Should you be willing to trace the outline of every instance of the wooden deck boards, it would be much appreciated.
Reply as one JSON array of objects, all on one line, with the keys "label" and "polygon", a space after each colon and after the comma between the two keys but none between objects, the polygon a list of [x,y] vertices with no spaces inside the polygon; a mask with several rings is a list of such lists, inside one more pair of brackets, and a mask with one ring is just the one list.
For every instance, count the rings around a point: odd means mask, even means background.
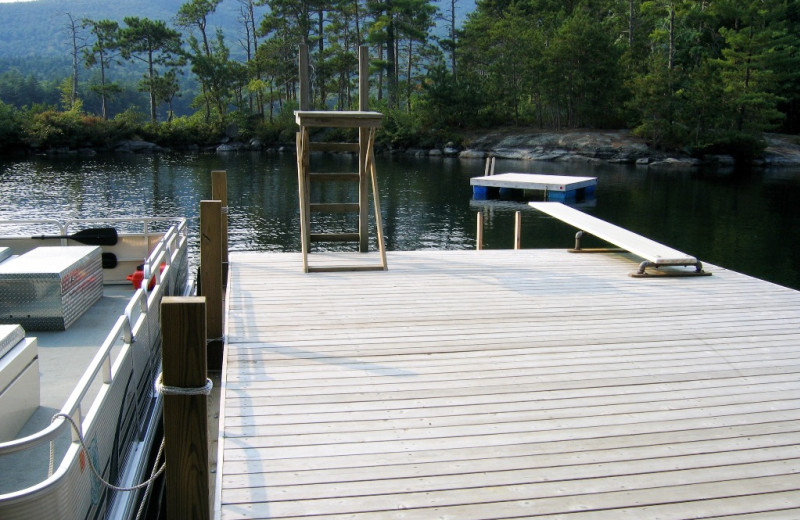
[{"label": "wooden deck boards", "polygon": [[709,265],[710,278],[634,279],[627,274],[638,261],[630,255],[571,255],[561,250],[389,252],[388,272],[303,273],[300,253],[231,253],[216,514],[218,518],[486,519],[495,518],[798,518],[800,507],[800,293]]}]

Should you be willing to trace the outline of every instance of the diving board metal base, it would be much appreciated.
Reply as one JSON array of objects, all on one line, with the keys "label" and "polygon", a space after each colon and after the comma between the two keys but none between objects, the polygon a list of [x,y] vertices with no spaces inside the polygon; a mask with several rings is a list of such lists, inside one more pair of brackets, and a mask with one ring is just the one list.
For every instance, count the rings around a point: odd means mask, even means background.
[{"label": "diving board metal base", "polygon": [[[701,265],[694,270],[678,270],[668,267],[662,270],[661,268],[651,265],[647,262],[643,262],[640,266],[640,270],[629,273],[629,276],[636,278],[647,278],[670,277],[686,277],[711,276],[711,273],[703,270]],[[650,270],[645,270],[648,268],[653,268]]]}]

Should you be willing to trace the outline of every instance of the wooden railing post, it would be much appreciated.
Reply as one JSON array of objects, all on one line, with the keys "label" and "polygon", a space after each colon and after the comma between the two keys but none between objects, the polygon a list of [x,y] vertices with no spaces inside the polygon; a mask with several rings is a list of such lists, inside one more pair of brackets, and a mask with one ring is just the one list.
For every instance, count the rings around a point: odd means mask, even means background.
[{"label": "wooden railing post", "polygon": [[[367,162],[369,135],[369,129],[365,127],[359,127],[359,143],[360,147],[359,156],[359,203],[360,207],[359,218],[359,251],[363,253],[368,252],[369,226],[369,201],[369,190],[367,166]],[[358,56],[359,62],[358,90],[359,94],[359,111],[367,111],[369,107],[369,54],[367,45],[361,45]],[[376,200],[379,195],[375,194]]]},{"label": "wooden railing post", "polygon": [[212,199],[221,201],[220,236],[220,243],[222,259],[222,278],[223,288],[227,286],[227,276],[229,263],[228,254],[228,207],[227,184],[227,172],[224,170],[211,171],[212,183]]},{"label": "wooden railing post", "polygon": [[208,367],[212,370],[218,370],[222,369],[223,331],[223,300],[222,277],[221,226],[221,211],[222,203],[218,200],[202,200],[201,204],[200,217],[200,263],[200,285],[201,295],[206,297],[207,307],[207,327],[206,332],[209,339],[208,346]]},{"label": "wooden railing post", "polygon": [[[163,406],[166,467],[166,497],[167,517],[171,520],[205,520],[210,518],[209,487],[210,483],[207,424],[207,395],[178,395],[166,393]],[[207,378],[206,353],[206,314],[205,297],[164,297],[161,304],[161,323],[163,339],[163,372],[162,381],[165,386],[187,389],[205,387]]]},{"label": "wooden railing post", "polygon": [[514,249],[517,250],[521,249],[521,212],[516,210],[515,216],[515,220],[514,243]]},{"label": "wooden railing post", "polygon": [[298,60],[299,62],[299,109],[302,111],[306,111],[311,110],[311,99],[310,92],[311,88],[310,84],[309,63],[309,53],[307,44],[300,44]]}]

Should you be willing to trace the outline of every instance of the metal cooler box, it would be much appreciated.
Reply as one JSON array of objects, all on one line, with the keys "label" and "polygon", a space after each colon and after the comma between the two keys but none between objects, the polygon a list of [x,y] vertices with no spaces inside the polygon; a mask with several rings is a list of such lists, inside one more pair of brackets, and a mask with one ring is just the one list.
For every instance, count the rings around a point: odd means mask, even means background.
[{"label": "metal cooler box", "polygon": [[0,264],[0,323],[19,323],[27,330],[65,330],[103,296],[103,282],[101,248],[94,246],[55,246],[51,247],[40,247]]}]

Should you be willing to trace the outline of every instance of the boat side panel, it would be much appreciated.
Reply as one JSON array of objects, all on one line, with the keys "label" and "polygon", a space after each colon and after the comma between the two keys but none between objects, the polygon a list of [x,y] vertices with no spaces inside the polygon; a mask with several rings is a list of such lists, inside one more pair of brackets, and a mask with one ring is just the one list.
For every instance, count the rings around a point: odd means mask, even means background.
[{"label": "boat side panel", "polygon": [[[135,342],[123,347],[112,368],[113,379],[111,384],[104,384],[83,420],[91,459],[95,462],[107,480],[117,482],[123,473],[137,473],[125,470],[126,464],[141,464],[141,461],[129,461],[128,456],[151,424],[142,424],[152,417],[151,411],[158,408],[158,397],[153,393],[152,384],[160,365],[161,343],[159,316],[161,296],[168,294],[179,294],[185,285],[188,273],[187,242],[184,234],[176,246],[170,249],[171,262],[161,275],[161,281],[148,296],[148,309],[145,317],[133,326]],[[53,477],[39,485],[16,493],[0,495],[0,517],[4,520],[27,520],[31,518],[104,518],[116,498],[135,503],[140,493],[120,493],[116,496],[92,477],[85,456],[81,455],[78,444],[73,442]]]}]

